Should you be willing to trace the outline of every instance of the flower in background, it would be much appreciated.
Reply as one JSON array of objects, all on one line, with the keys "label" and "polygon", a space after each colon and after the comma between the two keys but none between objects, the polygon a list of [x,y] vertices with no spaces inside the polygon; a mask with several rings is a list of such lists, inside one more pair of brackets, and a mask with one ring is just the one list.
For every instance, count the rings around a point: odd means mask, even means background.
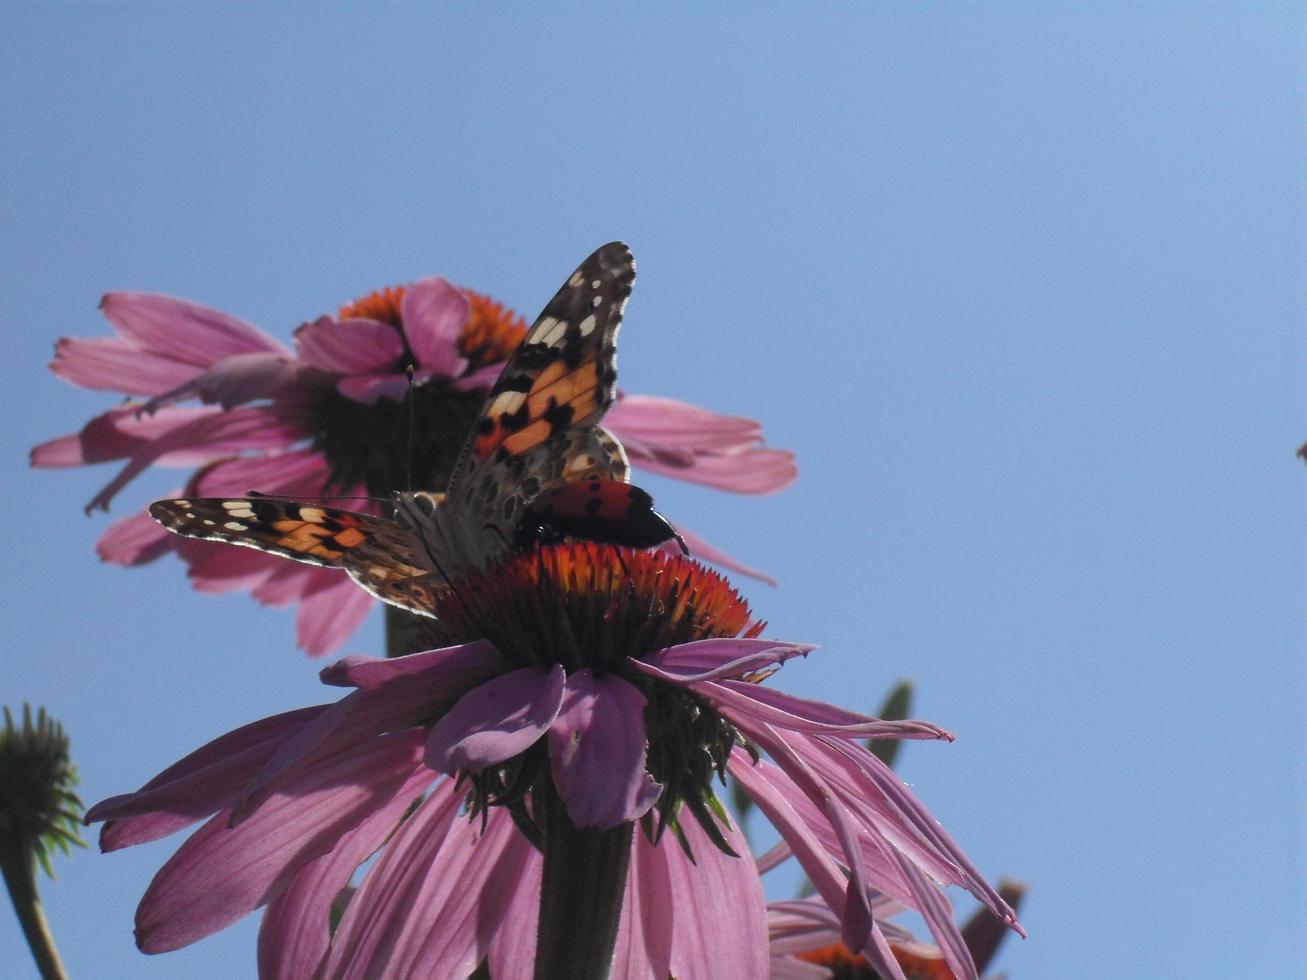
[{"label": "flower in background", "polygon": [[[110,292],[100,304],[117,337],[60,339],[51,370],[74,385],[128,395],[130,399],[88,422],[81,430],[33,448],[32,466],[60,468],[123,460],[123,467],[86,508],[105,508],[137,475],[154,466],[191,468],[177,496],[242,496],[251,490],[293,497],[331,496],[388,498],[395,489],[442,489],[488,390],[526,331],[523,319],[488,297],[455,286],[442,278],[430,278],[372,294],[295,330],[293,350],[236,317],[191,302],[154,294]],[[248,591],[265,605],[297,605],[297,642],[313,656],[339,649],[374,605],[342,575],[287,563],[265,555],[172,537],[143,511],[111,524],[96,546],[103,561],[138,566],[173,550],[186,562],[193,586],[202,592]],[[792,453],[763,446],[760,424],[664,398],[621,396],[604,421],[623,443],[634,466],[683,480],[742,493],[766,493],[786,487],[797,475]],[[766,578],[683,530],[696,555],[756,577]]]},{"label": "flower in background", "polygon": [[[770,980],[822,980],[827,977],[842,980],[879,980],[884,976],[872,968],[865,956],[850,952],[840,940],[840,922],[827,906],[811,898],[770,903],[767,910],[771,951]],[[919,941],[910,931],[890,920],[904,909],[883,895],[873,905],[873,912],[905,977],[909,980],[955,980],[956,975],[950,968],[939,946]],[[1009,931],[1008,926],[989,909],[981,906],[959,931],[977,973],[987,968]],[[1001,881],[998,894],[1015,910],[1019,907],[1026,886],[1010,881]]]},{"label": "flower in background", "polygon": [[[624,897],[604,954],[615,977],[701,976],[753,978],[767,974],[767,918],[758,867],[712,787],[728,770],[782,835],[838,924],[840,938],[889,977],[902,977],[878,913],[885,895],[920,913],[958,976],[975,976],[942,887],[963,886],[1015,930],[1016,917],[903,783],[862,745],[863,738],[950,738],[924,721],[888,722],[784,694],[761,682],[808,646],[764,639],[747,606],[722,577],[681,556],[574,543],[515,554],[436,598],[451,646],[387,660],[351,656],[323,671],[323,682],[354,689],[340,701],[274,716],[223,736],[164,771],[137,792],[99,803],[87,820],[107,820],[100,841],[105,851],[155,839],[208,817],[156,876],[137,910],[137,943],[147,953],[180,948],[267,904],[259,943],[262,976],[462,976],[486,960],[495,979],[532,976],[534,958],[576,953],[595,931],[563,904],[542,899],[586,872],[550,858],[558,830],[615,842],[628,869],[601,884]],[[362,863],[377,852],[332,935],[327,914]]]},{"label": "flower in background", "polygon": [[68,739],[61,726],[40,709],[34,725],[30,706],[24,705],[22,727],[16,724],[8,707],[4,708],[4,724],[0,731],[0,868],[23,932],[43,977],[65,977],[39,898],[35,871],[38,863],[49,877],[54,877],[50,859],[54,847],[68,855],[70,846],[85,846],[79,835],[81,801],[73,791],[77,783],[77,772],[70,759]]}]

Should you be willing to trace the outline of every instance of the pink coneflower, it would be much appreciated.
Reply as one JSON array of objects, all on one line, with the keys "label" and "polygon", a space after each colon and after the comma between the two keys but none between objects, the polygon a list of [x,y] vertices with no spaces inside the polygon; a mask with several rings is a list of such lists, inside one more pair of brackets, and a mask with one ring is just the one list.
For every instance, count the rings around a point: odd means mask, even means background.
[{"label": "pink coneflower", "polygon": [[[865,956],[849,951],[840,940],[840,922],[827,906],[812,898],[770,903],[767,909],[771,952],[770,980],[880,980],[883,975],[872,967]],[[892,920],[904,909],[883,895],[872,907],[894,957],[908,980],[955,980],[957,974],[950,969],[943,950],[935,944],[921,942],[908,930]],[[1009,931],[1007,924],[986,907],[979,908],[959,931],[976,972],[986,969]],[[1002,881],[998,893],[1014,909],[1018,908],[1026,886],[1010,881]]]},{"label": "pink coneflower", "polygon": [[[760,638],[762,626],[722,576],[680,556],[569,542],[513,555],[439,595],[438,621],[453,645],[389,660],[353,656],[323,670],[323,682],[355,689],[341,701],[277,715],[223,736],[167,769],[137,792],[96,805],[87,819],[108,820],[100,841],[105,851],[154,839],[210,817],[155,877],[137,912],[137,943],[146,953],[178,949],[267,904],[259,945],[264,977],[464,976],[487,960],[491,977],[760,977],[768,972],[767,917],[758,868],[712,787],[728,770],[777,828],[838,920],[844,944],[865,954],[888,977],[902,978],[875,912],[882,893],[921,913],[960,976],[973,976],[942,887],[960,884],[1015,929],[1015,916],[902,782],[861,744],[869,738],[950,738],[924,721],[888,722],[784,694],[761,682],[808,646]],[[332,935],[328,910],[363,862],[378,851]]]},{"label": "pink coneflower", "polygon": [[[81,431],[36,446],[30,457],[34,467],[69,467],[124,459],[126,464],[87,506],[104,509],[139,474],[154,465],[193,468],[179,494],[190,497],[243,495],[250,490],[295,497],[368,495],[385,499],[396,489],[441,489],[488,390],[526,330],[522,319],[493,300],[431,277],[370,295],[296,330],[294,350],[232,316],[184,300],[144,293],[109,293],[100,304],[117,337],[59,340],[51,370],[72,384],[129,395],[130,400],[91,420]],[[142,512],[111,524],[96,546],[102,560],[138,566],[173,550],[186,562],[193,587],[206,592],[245,590],[267,605],[297,604],[297,642],[313,656],[339,649],[372,608],[373,602],[339,575],[172,536]],[[764,447],[759,424],[664,398],[625,396],[607,414],[606,425],[622,440],[634,465],[679,479],[742,493],[768,493],[788,485],[797,474],[791,452]],[[687,532],[694,553],[750,575],[754,573]]]}]

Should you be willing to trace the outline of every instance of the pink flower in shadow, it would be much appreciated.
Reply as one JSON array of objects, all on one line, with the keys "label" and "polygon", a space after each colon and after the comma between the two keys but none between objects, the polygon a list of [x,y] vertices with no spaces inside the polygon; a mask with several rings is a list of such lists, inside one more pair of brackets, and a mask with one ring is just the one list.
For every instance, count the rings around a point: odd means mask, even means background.
[{"label": "pink flower in shadow", "polygon": [[[712,787],[729,770],[802,863],[849,949],[860,951],[887,977],[903,978],[888,946],[882,895],[919,912],[961,976],[974,976],[942,888],[959,884],[1016,930],[1016,917],[906,786],[863,746],[866,738],[949,739],[947,732],[926,722],[881,720],[784,694],[760,681],[810,646],[760,638],[747,606],[721,577],[679,556],[564,544],[513,558],[462,583],[464,620],[444,609],[440,620],[455,630],[473,621],[488,625],[487,637],[391,660],[349,657],[322,671],[324,683],[353,689],[339,702],[288,712],[224,735],[161,773],[137,792],[98,803],[86,819],[106,821],[100,844],[106,851],[154,839],[208,818],[156,875],[137,911],[137,943],[146,953],[176,950],[265,905],[259,956],[263,977],[463,976],[487,958],[493,977],[531,977],[546,836],[533,821],[539,792],[554,793],[578,828],[635,825],[612,976],[759,977],[768,969],[766,910],[757,865]],[[375,854],[333,935],[328,930],[329,909],[363,863]]]},{"label": "pink flower in shadow", "polygon": [[[487,391],[526,331],[523,320],[493,300],[435,277],[369,295],[295,330],[293,350],[236,317],[184,300],[147,293],[109,293],[100,305],[116,336],[60,339],[50,370],[75,385],[127,395],[130,400],[89,421],[80,431],[41,444],[30,452],[33,467],[60,468],[123,460],[123,466],[86,507],[106,510],[119,491],[152,466],[192,469],[177,496],[242,496],[252,490],[277,495],[388,498],[396,488],[442,489]],[[179,541],[141,511],[111,524],[96,545],[102,560],[131,567],[175,551],[186,563],[193,586],[202,592],[247,591],[264,604],[297,606],[297,642],[316,657],[339,649],[373,607],[345,577],[209,543]],[[767,493],[786,487],[797,475],[791,452],[763,447],[759,424],[668,399],[629,396],[613,409],[605,422],[627,444],[634,465],[675,478],[742,493]],[[746,574],[768,578],[687,533],[698,555]],[[378,503],[354,500],[350,509],[377,511]],[[413,366],[413,404],[407,400],[409,364]]]}]

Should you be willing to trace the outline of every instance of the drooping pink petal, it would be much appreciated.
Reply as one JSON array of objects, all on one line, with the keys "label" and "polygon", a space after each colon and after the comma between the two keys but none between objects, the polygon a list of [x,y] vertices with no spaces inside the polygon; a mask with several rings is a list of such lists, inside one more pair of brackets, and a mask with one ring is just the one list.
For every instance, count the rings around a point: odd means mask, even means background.
[{"label": "drooping pink petal", "polygon": [[290,351],[277,341],[257,328],[225,313],[196,303],[158,294],[126,292],[113,292],[103,296],[101,310],[121,335],[142,349],[206,368],[227,357],[251,353],[271,353],[290,356]]},{"label": "drooping pink petal", "polygon": [[497,362],[476,370],[465,376],[456,379],[452,386],[461,391],[467,391],[491,388],[502,373],[506,362]]},{"label": "drooping pink petal", "polygon": [[671,974],[678,977],[713,977],[729,980],[751,980],[767,975],[767,931],[765,902],[760,879],[749,856],[749,843],[736,826],[722,829],[727,843],[740,857],[727,856],[712,843],[695,819],[683,819],[680,826],[694,857],[693,865],[681,849],[668,840],[659,850],[666,861],[676,923],[673,933]]},{"label": "drooping pink petal", "polygon": [[778,583],[774,578],[759,570],[743,564],[693,532],[678,524],[675,529],[680,533],[693,557],[723,567],[775,587]]},{"label": "drooping pink petal", "polygon": [[860,949],[866,944],[875,926],[870,910],[866,866],[862,849],[858,845],[854,827],[849,815],[820,775],[799,756],[781,733],[768,724],[743,714],[733,720],[741,733],[752,739],[767,753],[813,804],[818,807],[834,832],[840,845],[842,862],[848,870],[849,876],[841,917],[845,945],[851,949]]},{"label": "drooping pink petal", "polygon": [[393,326],[368,318],[349,318],[338,320],[331,317],[321,317],[317,321],[299,326],[294,334],[296,348],[301,358],[307,363],[329,372],[345,375],[395,372],[404,354],[404,340]]},{"label": "drooping pink petal", "polygon": [[[352,898],[338,927],[321,978],[379,977],[394,975],[387,970],[403,920],[420,908],[415,902],[424,883],[430,878],[430,869],[456,820],[464,795],[455,789],[453,779],[438,783],[424,802],[400,826]],[[424,916],[432,910],[420,909]]]},{"label": "drooping pink petal", "polygon": [[[871,915],[871,905],[867,902],[865,926],[860,915],[856,924],[849,921],[848,889],[844,875],[831,859],[806,822],[798,816],[785,797],[774,789],[760,772],[766,763],[756,765],[742,749],[733,749],[728,769],[759,809],[787,841],[811,882],[830,908],[843,910],[841,917],[841,934],[846,945],[863,953],[880,975],[888,980],[906,980],[877,923]],[[864,932],[861,941],[855,944],[848,941],[851,924]]]},{"label": "drooping pink petal", "polygon": [[339,650],[357,630],[373,609],[375,600],[346,576],[332,570],[322,569],[334,578],[329,586],[312,592],[301,599],[296,611],[296,642],[310,657],[321,657]]},{"label": "drooping pink petal", "polygon": [[420,764],[422,730],[416,729],[368,741],[338,754],[292,781],[239,827],[229,827],[226,813],[222,811],[184,843],[155,877],[138,907],[136,919],[137,944],[145,952],[154,953],[177,949],[222,928],[276,897],[306,863],[330,851],[339,838],[392,798]]},{"label": "drooping pink petal", "polygon": [[352,656],[321,671],[323,682],[348,685],[355,680],[361,688],[329,707],[282,745],[249,782],[231,807],[233,822],[242,820],[282,785],[287,775],[371,737],[422,723],[480,683],[498,673],[501,665],[488,642],[478,642],[386,660]]},{"label": "drooping pink petal", "polygon": [[299,364],[284,354],[262,352],[235,355],[225,358],[203,373],[152,398],[141,409],[150,414],[171,403],[196,397],[206,404],[218,404],[226,410],[253,400],[270,397],[295,380],[301,369]]},{"label": "drooping pink petal", "polygon": [[468,692],[432,727],[425,758],[431,768],[454,775],[464,770],[477,770],[503,761],[523,751],[544,735],[560,710],[566,682],[566,673],[561,665],[556,664],[549,668],[523,668],[500,675]]},{"label": "drooping pink petal", "polygon": [[792,643],[762,638],[711,638],[682,644],[661,650],[633,665],[641,670],[642,663],[658,672],[654,674],[685,683],[740,676],[782,664],[794,656],[805,655],[817,647],[813,645]]},{"label": "drooping pink petal", "polygon": [[[490,814],[483,829],[480,819],[457,819],[422,882],[413,904],[422,914],[404,916],[384,973],[395,977],[461,977],[471,972],[487,953],[494,936],[503,928],[515,898],[536,883],[521,873],[524,865],[537,853],[516,828],[507,812],[497,808]],[[538,906],[539,893],[532,896]]]},{"label": "drooping pink petal", "polygon": [[[196,476],[193,488],[186,490],[189,496],[243,496],[252,491],[270,494],[293,496],[316,496],[325,493],[331,470],[322,455],[307,448],[277,453],[272,456],[254,456],[226,459],[207,468]],[[347,499],[343,502],[350,510],[371,510],[366,500]]]},{"label": "drooping pink petal", "polygon": [[369,815],[355,828],[342,835],[330,852],[306,864],[282,893],[270,903],[260,925],[258,944],[259,977],[263,980],[297,980],[314,976],[326,953],[330,938],[329,920],[332,903],[349,882],[356,869],[377,849],[397,826],[409,806],[439,776],[421,766],[388,802]]},{"label": "drooping pink petal", "polygon": [[292,566],[286,560],[251,549],[230,547],[221,543],[191,539],[180,539],[173,535],[172,547],[187,564],[189,577],[192,587],[201,593],[216,594],[237,590],[255,590],[262,584],[288,566],[296,573],[307,573],[307,566]]},{"label": "drooping pink petal", "polygon": [[885,721],[820,702],[810,701],[767,686],[732,680],[684,683],[672,675],[663,673],[647,664],[638,666],[641,671],[674,683],[681,683],[712,702],[728,719],[734,721],[743,716],[790,731],[881,738],[954,740],[952,734],[931,723],[919,721]]},{"label": "drooping pink petal", "polygon": [[144,512],[140,512],[112,523],[96,543],[96,551],[104,562],[128,566],[146,564],[172,550],[174,536]]},{"label": "drooping pink petal", "polygon": [[184,383],[202,370],[202,366],[143,350],[116,337],[112,338],[61,338],[56,342],[54,359],[48,364],[52,373],[68,382],[88,389],[111,391],[129,395],[155,395]]},{"label": "drooping pink petal", "polygon": [[93,806],[86,814],[86,822],[113,821],[102,828],[101,849],[108,851],[164,836],[220,809],[273,754],[305,725],[326,709],[325,705],[294,710],[257,721],[218,737],[162,771],[136,792],[111,797]]},{"label": "drooping pink petal", "polygon": [[[687,897],[674,894],[668,864],[668,855],[660,851],[680,846],[668,837],[660,848],[651,846],[638,829],[634,834],[631,857],[614,956],[611,980],[663,980],[671,974],[673,933],[677,923],[677,902],[690,902]],[[686,920],[684,927],[695,928],[695,923]]]},{"label": "drooping pink petal", "polygon": [[662,787],[645,771],[647,739],[644,721],[645,697],[632,684],[612,674],[599,678],[588,667],[568,675],[560,709],[549,727],[548,738],[550,761],[554,782],[573,824],[579,828],[608,829],[643,816],[657,800]]},{"label": "drooping pink petal", "polygon": [[191,423],[173,429],[136,452],[121,472],[93,498],[86,508],[88,512],[97,507],[107,510],[112,499],[125,485],[167,453],[182,449],[204,447],[237,439],[246,449],[274,449],[288,446],[300,437],[300,433],[282,421],[273,413],[264,409],[247,407],[200,418]]},{"label": "drooping pink petal", "polygon": [[458,354],[457,343],[471,313],[470,301],[465,294],[440,276],[418,280],[406,287],[402,300],[402,318],[409,345],[420,366],[435,375],[447,378],[459,377],[466,368],[468,362]]},{"label": "drooping pink petal", "polygon": [[904,874],[914,886],[914,891],[923,898],[921,913],[937,943],[944,958],[956,980],[979,980],[978,971],[961,933],[954,921],[952,906],[939,888],[925,876],[915,864],[903,855],[898,855],[899,863]]},{"label": "drooping pink petal", "polygon": [[[204,417],[215,415],[220,409],[201,407],[172,407],[150,415],[142,415],[140,405],[129,404],[112,409],[92,419],[77,433],[65,436],[34,447],[29,458],[33,467],[65,467],[92,464],[128,457],[167,433]],[[164,455],[156,461],[158,465],[185,466],[205,463],[222,453],[241,450],[242,445],[209,445],[196,449],[184,449]]]},{"label": "drooping pink petal", "polygon": [[[517,872],[521,879],[520,886],[504,904],[500,926],[491,941],[488,956],[491,977],[495,980],[533,980],[543,861],[540,851],[529,846],[522,850]],[[615,974],[612,980],[620,980]]]}]

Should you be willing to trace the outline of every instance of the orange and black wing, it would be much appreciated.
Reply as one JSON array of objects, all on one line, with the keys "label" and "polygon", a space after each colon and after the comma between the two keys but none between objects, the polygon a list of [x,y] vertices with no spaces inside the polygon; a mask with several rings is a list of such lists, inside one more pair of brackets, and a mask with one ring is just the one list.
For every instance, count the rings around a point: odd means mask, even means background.
[{"label": "orange and black wing", "polygon": [[447,500],[477,529],[490,525],[508,538],[526,500],[562,479],[578,479],[582,473],[596,473],[612,479],[626,479],[626,457],[617,441],[598,426],[616,396],[616,337],[635,276],[634,260],[624,243],[616,242],[601,246],[576,269],[537,318],[490,393],[451,479]]},{"label": "orange and black wing", "polygon": [[424,615],[432,615],[431,590],[436,587],[421,557],[420,547],[408,529],[393,521],[372,515],[272,498],[207,498],[160,500],[150,505],[150,515],[170,531],[185,536],[253,548],[300,562],[345,570],[357,583],[379,599]]}]

